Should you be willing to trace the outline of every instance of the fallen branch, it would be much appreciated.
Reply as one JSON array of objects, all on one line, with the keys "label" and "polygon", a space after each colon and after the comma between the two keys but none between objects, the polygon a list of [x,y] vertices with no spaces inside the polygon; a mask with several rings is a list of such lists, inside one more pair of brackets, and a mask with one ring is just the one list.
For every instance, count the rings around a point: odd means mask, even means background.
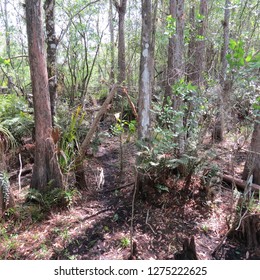
[{"label": "fallen branch", "polygon": [[112,207],[108,207],[110,208],[103,209],[94,214],[91,215],[81,219],[81,221],[85,221],[94,217],[95,217],[100,214],[105,212],[113,210],[112,209]]},{"label": "fallen branch", "polygon": [[[234,183],[237,187],[244,190],[246,187],[247,186],[247,182],[243,180],[230,175],[224,174],[223,177],[223,181],[229,184],[230,184]],[[259,192],[260,190],[260,186],[256,184],[252,184],[251,187],[252,187],[252,191],[257,191]]]},{"label": "fallen branch", "polygon": [[134,115],[136,119],[137,121],[138,119],[138,114],[134,104],[131,100],[131,99],[128,93],[127,92],[126,88],[124,88],[123,91],[126,96],[130,106]]},{"label": "fallen branch", "polygon": [[99,191],[99,193],[104,193],[113,192],[113,191],[122,189],[135,184],[136,183],[132,182],[118,187],[117,187],[107,190],[103,191]]},{"label": "fallen branch", "polygon": [[90,145],[91,141],[92,138],[97,128],[101,118],[106,112],[109,106],[108,106],[112,100],[115,94],[117,88],[117,84],[114,84],[109,93],[106,99],[98,112],[96,117],[93,122],[83,142],[80,147],[78,156],[76,157],[75,162],[76,169],[75,172],[77,186],[81,188],[87,188],[87,183],[86,185],[83,162],[86,153]]}]

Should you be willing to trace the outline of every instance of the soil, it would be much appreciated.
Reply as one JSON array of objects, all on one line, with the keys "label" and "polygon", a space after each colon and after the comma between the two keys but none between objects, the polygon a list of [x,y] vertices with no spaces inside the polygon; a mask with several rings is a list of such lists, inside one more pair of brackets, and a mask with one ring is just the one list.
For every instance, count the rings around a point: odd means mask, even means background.
[{"label": "soil", "polygon": [[[133,195],[135,176],[134,168],[136,152],[135,146],[132,141],[123,144],[123,170],[120,172],[120,141],[118,136],[104,137],[97,151],[89,154],[85,164],[86,179],[90,188],[86,190],[80,190],[80,195],[68,210],[53,209],[43,220],[37,222],[32,221],[30,217],[21,219],[4,219],[0,225],[0,259],[43,259],[110,260],[114,259],[121,260],[130,258],[131,223],[132,211],[134,211],[133,230],[133,239],[135,246],[134,259],[147,260],[151,259],[160,260],[174,259],[176,253],[181,251],[184,240],[194,235],[197,255],[200,260],[217,259],[260,259],[260,250],[248,248],[242,239],[233,234],[228,234],[230,224],[229,220],[234,212],[235,202],[233,193],[229,186],[223,184],[212,200],[208,199],[206,191],[201,185],[201,180],[199,176],[192,177],[188,190],[184,188],[186,181],[170,173],[162,179],[168,190],[159,192],[154,186],[150,186],[150,190],[147,197],[143,199],[138,198],[132,208]],[[226,156],[216,157],[216,163],[223,169],[233,172],[237,175],[241,174],[242,168],[245,158],[245,153],[241,149],[232,159],[232,167],[229,152],[231,143],[226,142],[214,145],[216,152]],[[13,189],[17,203],[22,205],[29,186],[31,173],[27,173],[22,178],[22,192],[17,192],[17,177],[13,178]],[[98,181],[102,167],[104,174],[104,184],[100,186]],[[27,159],[27,169],[30,170],[31,161]],[[73,176],[70,180],[73,184]]]}]

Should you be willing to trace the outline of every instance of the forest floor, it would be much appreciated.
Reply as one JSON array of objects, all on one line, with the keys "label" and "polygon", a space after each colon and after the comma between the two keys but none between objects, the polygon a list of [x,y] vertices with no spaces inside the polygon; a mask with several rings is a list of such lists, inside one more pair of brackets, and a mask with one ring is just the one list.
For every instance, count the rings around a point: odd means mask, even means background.
[{"label": "forest floor", "polygon": [[[120,144],[119,137],[111,136],[103,139],[97,151],[86,161],[86,178],[90,186],[88,190],[80,190],[80,195],[69,209],[64,210],[54,209],[43,219],[36,221],[29,217],[24,217],[16,219],[5,219],[0,224],[0,259],[58,259],[93,260],[128,259],[130,255],[130,243],[132,208],[134,181],[134,169],[136,152],[135,145],[131,142],[123,144],[123,172],[120,172]],[[160,193],[153,187],[148,199],[136,201],[134,209],[133,232],[133,239],[136,245],[135,258],[144,260],[151,259],[159,260],[174,259],[174,254],[181,251],[183,242],[187,238],[194,236],[198,258],[203,260],[214,259],[260,259],[260,251],[249,251],[243,242],[234,236],[225,238],[229,230],[228,225],[234,211],[235,200],[232,191],[229,186],[222,184],[221,189],[212,200],[208,200],[205,191],[201,186],[201,179],[197,176],[192,177],[188,192],[184,190],[184,180],[178,179],[169,174],[164,182],[169,191]],[[220,155],[215,162],[224,170],[231,169],[229,153],[232,143],[226,142],[220,144],[216,144],[214,148]],[[17,202],[23,205],[25,197],[29,187],[31,172],[22,178],[22,189],[20,194],[17,190],[17,177],[12,184]],[[238,177],[241,173],[245,158],[245,153],[241,151],[232,160],[232,168]],[[103,168],[105,180],[102,189],[98,189],[98,172]],[[213,257],[212,254],[218,245],[219,248]]]}]

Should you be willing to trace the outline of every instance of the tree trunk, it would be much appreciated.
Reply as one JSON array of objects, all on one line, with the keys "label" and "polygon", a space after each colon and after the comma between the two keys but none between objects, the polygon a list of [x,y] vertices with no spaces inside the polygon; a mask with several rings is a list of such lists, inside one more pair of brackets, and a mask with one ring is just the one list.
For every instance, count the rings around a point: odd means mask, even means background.
[{"label": "tree trunk", "polygon": [[223,46],[221,56],[221,60],[222,64],[220,80],[221,90],[219,94],[218,115],[216,119],[214,131],[213,136],[213,140],[217,142],[223,141],[224,137],[225,123],[225,119],[227,119],[227,115],[228,109],[227,105],[229,104],[229,99],[228,97],[229,93],[229,89],[228,85],[229,83],[227,79],[227,66],[228,64],[226,56],[228,51],[229,41],[229,32],[230,10],[230,0],[226,0],[225,4],[225,8],[223,26]]},{"label": "tree trunk", "polygon": [[[117,81],[118,79],[118,85],[122,85],[125,83],[126,75],[126,70],[125,51],[125,18],[126,10],[127,0],[120,0],[120,4],[116,1],[114,1],[115,6],[117,10],[119,18],[118,37],[118,76]],[[120,86],[118,89],[120,90]]]},{"label": "tree trunk", "polygon": [[115,45],[114,32],[113,15],[113,0],[109,0],[109,22],[110,40],[110,73],[109,78],[110,76],[110,82],[113,84],[115,81],[115,71],[114,67],[115,59]]},{"label": "tree trunk", "polygon": [[192,32],[189,45],[189,57],[190,63],[188,69],[188,80],[199,87],[203,86],[203,73],[205,69],[205,54],[206,50],[205,45],[205,32],[207,20],[207,15],[208,11],[207,4],[208,0],[200,0],[199,15],[200,13],[200,20],[197,20],[197,26],[195,20],[195,5],[192,6],[190,12],[190,24]]},{"label": "tree trunk", "polygon": [[44,44],[43,28],[41,16],[42,16],[41,5],[41,0],[26,0],[26,17],[28,41],[29,58],[32,86],[34,111],[35,125],[35,136],[36,140],[35,155],[31,186],[31,187],[43,192],[48,187],[63,187],[62,177],[55,151],[55,146],[51,136],[52,128],[52,123],[49,92],[48,87],[48,77],[46,63],[46,58]]},{"label": "tree trunk", "polygon": [[[142,20],[141,43],[141,49],[139,83],[138,113],[138,140],[145,145],[150,145],[150,132],[151,118],[150,113],[151,105],[153,73],[153,52],[154,46],[152,45],[153,41],[152,30],[152,0],[142,0]],[[136,177],[136,189],[138,194],[141,193],[143,194],[143,188],[146,184],[146,177],[143,173],[143,170],[138,170],[138,173]],[[138,155],[136,159],[137,167],[141,164],[142,160],[142,156]]]},{"label": "tree trunk", "polygon": [[[180,81],[180,80],[184,79],[185,64],[184,61],[184,32],[185,24],[184,17],[185,19],[184,10],[184,0],[177,0],[176,3],[177,3],[176,10],[176,30],[175,53],[175,65],[174,74],[176,78],[176,81]],[[184,132],[179,131],[178,142],[178,153],[180,157],[184,152],[185,150],[185,136]],[[179,110],[181,110],[182,105],[183,101],[182,100],[179,96],[175,95],[174,96],[174,109],[178,111]],[[178,126],[180,130],[183,126],[183,116],[180,116],[178,120]]]},{"label": "tree trunk", "polygon": [[198,260],[198,258],[196,250],[195,239],[193,235],[190,239],[186,237],[183,243],[183,249],[181,252],[175,253],[174,257],[176,261],[177,260]]},{"label": "tree trunk", "polygon": [[[164,105],[167,101],[167,99],[169,96],[171,99],[173,94],[172,90],[172,86],[174,82],[174,53],[175,49],[174,38],[174,34],[172,34],[169,38],[168,49],[168,53],[167,70],[166,79],[165,90]],[[176,18],[176,2],[175,0],[171,0],[169,4],[169,12],[172,17],[172,18]]]},{"label": "tree trunk", "polygon": [[55,30],[55,0],[45,0],[44,6],[45,12],[46,35],[47,51],[47,64],[48,80],[50,99],[51,106],[52,124],[54,127],[54,120],[56,108],[57,88],[57,73],[56,60],[57,54],[56,56],[57,48],[57,40]]},{"label": "tree trunk", "polygon": [[248,153],[247,159],[245,164],[243,173],[242,177],[245,181],[246,180],[252,175],[253,175],[253,182],[258,185],[260,185],[260,116],[258,116],[255,121],[254,128],[251,141],[250,150]]},{"label": "tree trunk", "polygon": [[142,0],[142,22],[141,45],[140,72],[139,85],[138,113],[138,139],[142,141],[150,141],[150,110],[151,106],[152,84],[152,74],[153,72],[152,67],[153,63],[152,50],[153,49],[152,42],[152,7],[151,0],[146,1]]}]

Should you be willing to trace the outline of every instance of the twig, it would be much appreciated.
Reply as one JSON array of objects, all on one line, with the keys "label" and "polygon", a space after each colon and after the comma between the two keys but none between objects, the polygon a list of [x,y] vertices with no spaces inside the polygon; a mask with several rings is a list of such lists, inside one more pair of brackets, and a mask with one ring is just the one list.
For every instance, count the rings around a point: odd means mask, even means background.
[{"label": "twig", "polygon": [[216,253],[220,248],[225,241],[226,241],[227,237],[234,229],[234,227],[232,227],[232,228],[228,230],[224,237],[222,238],[220,242],[217,246],[212,252],[211,255],[214,257]]},{"label": "twig", "polygon": [[132,207],[131,216],[130,233],[130,243],[131,251],[130,256],[132,259],[134,252],[133,240],[134,228],[133,230],[134,219],[135,203],[137,191],[137,184],[138,172],[136,169],[136,176],[134,186],[134,190],[132,200]]},{"label": "twig", "polygon": [[154,234],[156,234],[156,233],[152,227],[148,222],[149,216],[149,208],[147,211],[146,219],[146,223],[151,229]]},{"label": "twig", "polygon": [[21,155],[19,152],[19,158],[20,168],[19,172],[18,179],[19,192],[21,192],[21,178],[22,170],[23,166],[22,168],[22,162]]},{"label": "twig", "polygon": [[130,182],[132,183],[129,183],[125,185],[117,187],[107,190],[103,191],[99,191],[99,193],[104,193],[113,192],[113,191],[122,189],[135,184],[135,182]]},{"label": "twig", "polygon": [[94,214],[81,219],[81,221],[85,221],[94,217],[100,214],[111,210],[112,208],[113,207],[108,207],[110,208],[103,209]]},{"label": "twig", "polygon": [[234,230],[238,230],[240,227],[242,221],[245,217],[248,211],[248,208],[240,219],[239,222],[239,223],[236,229]]}]

